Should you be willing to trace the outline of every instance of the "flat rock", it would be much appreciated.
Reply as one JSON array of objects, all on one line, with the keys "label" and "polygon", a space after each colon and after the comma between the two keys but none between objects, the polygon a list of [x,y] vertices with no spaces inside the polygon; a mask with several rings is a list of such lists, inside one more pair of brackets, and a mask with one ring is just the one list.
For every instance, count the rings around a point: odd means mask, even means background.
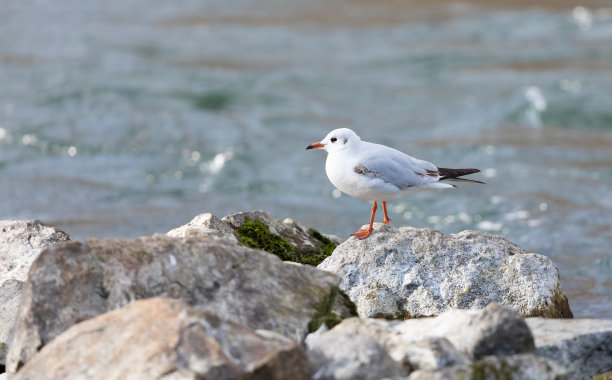
[{"label": "flat rock", "polygon": [[470,380],[474,379],[485,380],[498,380],[502,379],[523,380],[557,380],[565,378],[566,370],[563,366],[551,359],[539,357],[534,354],[518,354],[502,358],[490,356],[477,361],[464,365],[447,367],[441,370],[433,372],[429,371],[416,371],[410,374],[409,380]]},{"label": "flat rock", "polygon": [[538,355],[554,359],[565,364],[568,369],[568,379],[590,379],[595,375],[612,371],[612,320],[588,319],[577,319],[569,320],[534,318],[528,318],[526,321],[532,332],[535,339],[536,351]]},{"label": "flat rock", "polygon": [[246,326],[223,320],[214,315],[189,307],[178,301],[165,298],[153,298],[135,302],[123,308],[106,313],[72,326],[47,345],[13,376],[13,380],[62,379],[195,379],[279,379],[308,379],[308,361],[302,346],[287,339],[275,339],[263,337]]},{"label": "flat rock", "polygon": [[314,339],[307,339],[308,355],[311,364],[312,380],[375,380],[387,378],[406,376],[407,373],[400,364],[393,360],[378,341],[368,336],[329,331],[318,336]]},{"label": "flat rock", "polygon": [[83,243],[71,242],[57,244],[43,251],[32,267],[28,281],[24,284],[22,300],[13,338],[7,358],[7,371],[14,372],[21,363],[25,363],[43,346],[74,324],[128,304],[135,300],[159,296],[181,299],[189,305],[254,329],[269,330],[300,342],[310,329],[315,330],[321,322],[330,323],[351,315],[350,304],[338,291],[339,279],[334,275],[309,266],[283,262],[273,255],[220,240],[187,238],[173,238],[162,235],[152,237],[133,239],[90,239]]},{"label": "flat rock", "polygon": [[558,269],[547,256],[526,252],[506,239],[484,232],[466,231],[456,234],[446,235],[434,230],[405,227],[397,228],[382,224],[376,224],[375,231],[368,239],[359,240],[353,237],[337,247],[331,256],[324,260],[318,267],[337,274],[342,278],[341,287],[355,303],[360,317],[403,319],[438,315],[449,309],[482,309],[492,302],[508,306],[525,316],[536,316],[554,318],[572,318],[566,295],[561,292]]},{"label": "flat rock", "polygon": [[6,345],[10,338],[11,332],[17,315],[22,285],[26,279],[31,266],[42,250],[46,247],[57,242],[66,241],[70,239],[67,234],[53,227],[48,226],[36,220],[0,220],[0,365],[5,364]]}]

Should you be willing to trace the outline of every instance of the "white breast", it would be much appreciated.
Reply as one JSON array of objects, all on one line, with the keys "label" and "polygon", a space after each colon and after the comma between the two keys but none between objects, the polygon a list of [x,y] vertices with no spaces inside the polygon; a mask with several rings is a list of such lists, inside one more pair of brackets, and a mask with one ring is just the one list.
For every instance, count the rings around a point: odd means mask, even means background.
[{"label": "white breast", "polygon": [[340,190],[351,195],[350,190],[350,183],[352,182],[349,177],[350,171],[350,165],[341,153],[332,153],[328,154],[325,167],[328,178],[332,184]]}]

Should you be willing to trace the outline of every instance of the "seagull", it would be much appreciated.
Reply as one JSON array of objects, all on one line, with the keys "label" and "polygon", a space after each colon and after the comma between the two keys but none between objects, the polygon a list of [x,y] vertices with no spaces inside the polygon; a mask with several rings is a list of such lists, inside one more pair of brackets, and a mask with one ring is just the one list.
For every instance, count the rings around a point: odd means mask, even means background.
[{"label": "seagull", "polygon": [[440,189],[457,187],[452,184],[441,182],[446,180],[461,181],[485,184],[482,182],[458,177],[480,172],[479,168],[459,169],[440,168],[429,162],[415,158],[388,146],[362,141],[355,132],[347,128],[341,128],[332,131],[322,140],[309,145],[306,149],[324,149],[328,154],[325,167],[328,178],[333,185],[342,192],[357,198],[373,201],[369,228],[360,230],[350,235],[362,240],[370,236],[373,230],[373,224],[378,201],[382,201],[384,216],[384,223],[389,224],[390,220],[387,213],[386,202],[398,199],[417,192],[430,189]]}]

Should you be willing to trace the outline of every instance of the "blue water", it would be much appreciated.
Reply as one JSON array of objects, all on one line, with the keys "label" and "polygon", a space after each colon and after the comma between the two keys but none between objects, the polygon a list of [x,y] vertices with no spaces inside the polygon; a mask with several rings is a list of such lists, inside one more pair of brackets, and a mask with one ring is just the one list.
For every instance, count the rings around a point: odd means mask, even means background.
[{"label": "blue water", "polygon": [[612,8],[560,6],[546,8],[445,3],[412,5],[408,2],[274,0],[210,1],[183,0],[164,3],[146,1],[4,0],[0,16],[0,219],[36,218],[63,229],[77,239],[92,237],[133,237],[166,231],[205,211],[221,216],[240,210],[263,209],[280,218],[289,217],[345,238],[369,220],[369,203],[336,193],[324,174],[324,152],[304,149],[338,127],[352,127],[364,140],[386,144],[443,167],[479,167],[484,172],[474,177],[488,182],[486,186],[466,185],[455,189],[426,192],[389,204],[392,224],[436,228],[448,234],[471,228],[501,234],[530,251],[550,255],[560,268],[563,287],[577,316],[612,317],[612,12]]}]

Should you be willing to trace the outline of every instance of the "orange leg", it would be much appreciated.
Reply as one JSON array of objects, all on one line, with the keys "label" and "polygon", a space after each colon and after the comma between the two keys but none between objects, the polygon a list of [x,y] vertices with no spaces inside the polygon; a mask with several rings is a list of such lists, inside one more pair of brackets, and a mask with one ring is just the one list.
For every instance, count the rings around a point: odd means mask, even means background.
[{"label": "orange leg", "polygon": [[372,209],[370,224],[368,229],[361,229],[358,231],[350,235],[356,237],[362,240],[370,236],[370,235],[373,230],[373,224],[375,215],[377,208],[377,203],[378,202],[374,201]]},{"label": "orange leg", "polygon": [[387,211],[386,205],[386,201],[382,201],[383,206],[384,218],[384,224],[389,224],[390,220],[391,221],[388,216]]}]

